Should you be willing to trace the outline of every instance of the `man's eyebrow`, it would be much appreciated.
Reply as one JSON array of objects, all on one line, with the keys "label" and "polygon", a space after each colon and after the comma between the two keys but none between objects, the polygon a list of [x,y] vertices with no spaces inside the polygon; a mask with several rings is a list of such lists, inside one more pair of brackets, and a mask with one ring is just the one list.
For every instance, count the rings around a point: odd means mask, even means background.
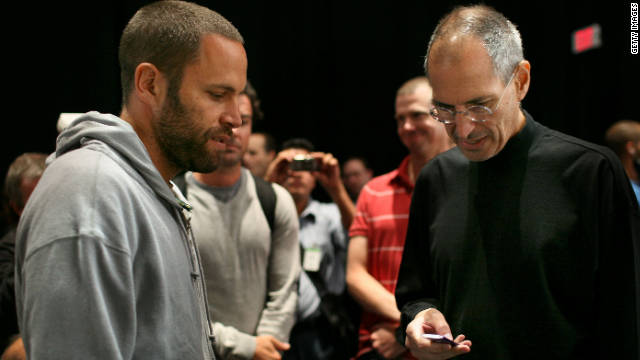
[{"label": "man's eyebrow", "polygon": [[487,102],[493,99],[493,96],[480,96],[467,101],[465,104],[473,105],[474,104],[482,104]]},{"label": "man's eyebrow", "polygon": [[437,107],[448,108],[454,108],[454,106],[452,105],[440,102],[434,99],[433,101],[432,99],[432,104]]},{"label": "man's eyebrow", "polygon": [[[469,100],[464,103],[466,105],[473,105],[482,104],[492,100],[493,96],[481,96]],[[432,102],[434,106],[445,108],[452,109],[456,106],[440,102],[434,99]]]},{"label": "man's eyebrow", "polygon": [[212,84],[206,87],[211,90],[223,90],[229,92],[236,92],[236,90],[233,86],[225,84]]}]

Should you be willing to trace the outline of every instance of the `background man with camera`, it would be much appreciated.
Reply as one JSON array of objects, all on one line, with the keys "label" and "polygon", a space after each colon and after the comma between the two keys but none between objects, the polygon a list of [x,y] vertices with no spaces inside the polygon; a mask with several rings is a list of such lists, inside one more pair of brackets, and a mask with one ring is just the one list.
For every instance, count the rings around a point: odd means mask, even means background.
[{"label": "background man with camera", "polygon": [[[270,181],[276,182],[284,186],[293,197],[299,217],[300,224],[299,233],[303,270],[300,277],[297,319],[290,337],[291,349],[285,353],[285,359],[347,359],[351,349],[344,348],[356,343],[353,321],[347,316],[330,319],[326,315],[346,314],[345,309],[350,303],[345,291],[345,270],[347,243],[347,230],[355,214],[355,207],[346,190],[340,176],[340,169],[337,159],[328,153],[315,152],[311,142],[302,138],[294,138],[283,143],[283,149],[269,166],[266,177]],[[334,203],[323,203],[313,199],[311,195],[318,180]],[[351,327],[351,337],[348,334]]]}]

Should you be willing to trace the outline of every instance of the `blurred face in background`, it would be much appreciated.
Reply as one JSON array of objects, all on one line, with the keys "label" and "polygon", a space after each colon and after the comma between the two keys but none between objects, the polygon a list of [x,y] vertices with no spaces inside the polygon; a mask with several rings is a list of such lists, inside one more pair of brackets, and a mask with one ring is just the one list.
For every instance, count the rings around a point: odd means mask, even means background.
[{"label": "blurred face in background", "polygon": [[342,173],[344,185],[352,198],[356,198],[364,186],[372,177],[372,171],[366,167],[364,163],[359,159],[351,159],[344,163]]},{"label": "blurred face in background", "polygon": [[243,165],[252,172],[255,176],[262,177],[265,175],[268,165],[272,162],[275,157],[275,151],[266,151],[266,140],[263,134],[252,134],[249,138],[248,147],[243,157]]},{"label": "blurred face in background", "polygon": [[240,127],[233,129],[233,134],[231,139],[227,145],[221,157],[221,167],[231,167],[239,165],[242,162],[243,154],[247,151],[252,127],[252,109],[249,97],[244,94],[240,94],[238,100],[238,106],[242,123]]},{"label": "blurred face in background", "polygon": [[432,91],[430,86],[426,84],[422,84],[409,94],[401,94],[396,97],[396,111],[395,115],[397,126],[397,132],[401,141],[407,148],[411,154],[420,155],[430,154],[435,149],[445,149],[449,147],[449,140],[444,126],[436,120],[430,114],[430,110],[432,98]]}]

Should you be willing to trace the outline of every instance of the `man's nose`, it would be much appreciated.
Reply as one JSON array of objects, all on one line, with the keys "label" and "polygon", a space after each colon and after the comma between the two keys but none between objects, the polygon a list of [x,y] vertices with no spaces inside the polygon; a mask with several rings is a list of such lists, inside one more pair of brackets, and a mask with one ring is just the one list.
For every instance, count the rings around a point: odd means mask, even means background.
[{"label": "man's nose", "polygon": [[224,112],[221,117],[221,121],[222,125],[235,129],[239,128],[242,124],[242,120],[237,99],[233,98],[232,100],[228,101],[225,107]]},{"label": "man's nose", "polygon": [[402,126],[403,130],[407,131],[411,131],[415,129],[415,126],[413,122],[410,118],[406,118],[403,122]]},{"label": "man's nose", "polygon": [[475,128],[476,124],[468,117],[462,114],[458,113],[455,119],[455,131],[458,138],[465,139],[470,135]]}]

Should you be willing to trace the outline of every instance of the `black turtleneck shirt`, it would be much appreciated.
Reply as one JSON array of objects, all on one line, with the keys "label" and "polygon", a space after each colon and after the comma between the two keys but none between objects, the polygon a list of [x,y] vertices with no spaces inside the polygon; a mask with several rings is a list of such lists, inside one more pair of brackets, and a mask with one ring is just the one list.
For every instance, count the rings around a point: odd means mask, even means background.
[{"label": "black turtleneck shirt", "polygon": [[483,162],[471,162],[456,148],[437,156],[420,172],[412,199],[409,224],[396,293],[397,303],[402,312],[403,328],[422,310],[433,306],[443,313],[454,335],[463,334],[474,344],[463,359],[638,359],[638,319],[640,220],[638,206],[621,164],[610,150],[549,129],[537,123],[525,112],[527,125],[495,156]]}]

